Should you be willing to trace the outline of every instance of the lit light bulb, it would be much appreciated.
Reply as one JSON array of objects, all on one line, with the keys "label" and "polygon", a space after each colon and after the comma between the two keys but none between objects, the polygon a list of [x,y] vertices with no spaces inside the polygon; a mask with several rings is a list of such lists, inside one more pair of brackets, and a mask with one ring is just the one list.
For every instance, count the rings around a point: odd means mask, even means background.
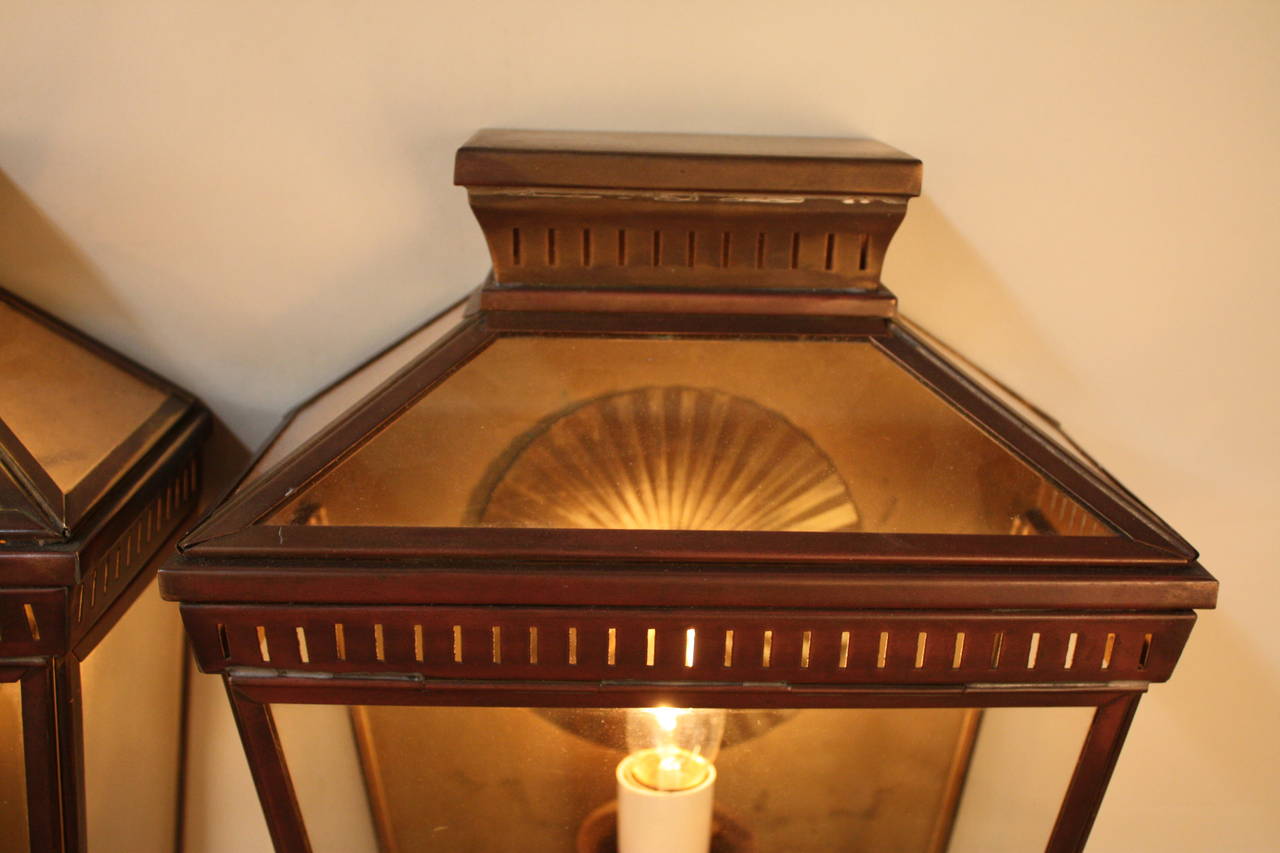
[{"label": "lit light bulb", "polygon": [[726,711],[722,709],[688,709],[660,707],[627,710],[626,739],[630,753],[617,767],[619,804],[618,821],[619,853],[706,853],[710,846],[715,770],[713,763],[718,754],[725,729]]},{"label": "lit light bulb", "polygon": [[626,720],[626,742],[632,755],[629,767],[633,779],[646,787],[661,791],[675,791],[695,787],[711,773],[711,766],[718,754],[724,734],[726,711],[722,709],[690,709],[663,707],[628,709]]}]

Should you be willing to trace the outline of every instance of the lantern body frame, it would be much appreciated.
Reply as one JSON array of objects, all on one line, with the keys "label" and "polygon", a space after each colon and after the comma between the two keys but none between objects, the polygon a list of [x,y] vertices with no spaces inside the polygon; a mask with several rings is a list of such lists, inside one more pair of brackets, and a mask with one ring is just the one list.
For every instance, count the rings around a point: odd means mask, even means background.
[{"label": "lantern body frame", "polygon": [[[919,162],[877,144],[816,141],[482,132],[458,154],[458,182],[467,185],[493,255],[494,275],[470,299],[459,325],[329,425],[236,488],[183,542],[183,552],[162,570],[163,593],[178,602],[201,670],[222,675],[277,851],[300,853],[310,847],[268,703],[500,706],[789,708],[1090,706],[1097,708],[1047,848],[1052,853],[1082,850],[1141,693],[1170,676],[1200,608],[1214,606],[1217,586],[1191,547],[1101,468],[966,374],[941,347],[896,317],[896,300],[878,281],[884,251],[919,183]],[[1027,536],[909,533],[337,526],[275,523],[270,515],[494,342],[511,335],[685,339],[824,340],[869,343],[1107,524],[1116,536]],[[683,654],[690,629],[713,648],[692,665]],[[715,649],[730,630],[737,639],[733,667]],[[849,643],[860,651],[855,661],[836,654]],[[725,235],[706,251],[708,228]],[[966,637],[967,659],[954,643]]]}]

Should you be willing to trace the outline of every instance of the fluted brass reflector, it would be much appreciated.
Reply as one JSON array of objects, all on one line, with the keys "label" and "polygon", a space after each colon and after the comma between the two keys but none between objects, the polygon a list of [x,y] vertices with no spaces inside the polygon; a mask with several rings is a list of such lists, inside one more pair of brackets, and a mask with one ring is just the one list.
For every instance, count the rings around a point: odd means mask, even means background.
[{"label": "fluted brass reflector", "polygon": [[805,433],[780,414],[747,399],[711,389],[667,386],[635,389],[594,398],[543,422],[515,443],[479,513],[480,523],[497,526],[564,528],[835,531],[858,529],[859,516],[846,484],[830,460]]}]

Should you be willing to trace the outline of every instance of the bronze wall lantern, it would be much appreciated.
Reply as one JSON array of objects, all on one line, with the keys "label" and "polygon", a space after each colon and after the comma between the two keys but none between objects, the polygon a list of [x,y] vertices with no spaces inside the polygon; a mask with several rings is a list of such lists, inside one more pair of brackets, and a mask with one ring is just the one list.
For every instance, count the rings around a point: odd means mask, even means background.
[{"label": "bronze wall lantern", "polygon": [[[286,757],[292,737],[272,711],[322,705],[351,706],[372,822],[380,850],[641,849],[628,833],[688,819],[702,827],[698,850],[945,850],[971,739],[973,715],[957,709],[1068,706],[1094,710],[1052,825],[1044,828],[1050,853],[1082,850],[1139,698],[1150,683],[1168,679],[1194,624],[1194,609],[1214,606],[1217,582],[1195,562],[1198,554],[1087,455],[1055,423],[897,315],[895,297],[879,281],[882,261],[908,202],[920,190],[921,163],[876,141],[598,133],[481,131],[458,152],[455,181],[466,187],[492,254],[493,276],[470,297],[292,411],[241,481],[183,542],[162,572],[162,592],[179,603],[201,670],[222,675],[277,851],[336,849],[315,830],[329,817],[290,775]],[[860,798],[859,780],[928,761],[920,732],[945,732],[938,743],[958,759],[913,788],[923,802],[839,809]],[[925,709],[907,756],[846,754],[861,715]],[[706,761],[725,743],[715,817],[681,812],[715,775]],[[490,784],[481,767],[506,758],[517,773],[542,774],[538,791],[509,774]],[[880,744],[897,736],[877,716],[865,743]],[[578,745],[543,746],[557,731],[570,730]],[[287,756],[295,770],[315,742]],[[746,776],[770,777],[773,787],[750,787]]]},{"label": "bronze wall lantern", "polygon": [[[146,637],[149,621],[133,629],[147,640],[138,655],[111,648],[121,629],[146,608],[132,605],[153,583],[158,555],[172,549],[179,526],[195,508],[199,481],[197,449],[208,429],[208,415],[188,394],[6,292],[0,290],[0,717],[0,848],[18,851],[83,851],[97,833],[86,812],[110,810],[138,845],[171,838],[177,809],[179,724],[172,711],[180,705],[181,635]],[[146,707],[142,685],[171,676],[160,685],[173,708]],[[98,776],[86,803],[86,751],[108,757]],[[167,791],[167,800],[153,800],[157,789]],[[106,659],[112,671],[97,668]]]}]

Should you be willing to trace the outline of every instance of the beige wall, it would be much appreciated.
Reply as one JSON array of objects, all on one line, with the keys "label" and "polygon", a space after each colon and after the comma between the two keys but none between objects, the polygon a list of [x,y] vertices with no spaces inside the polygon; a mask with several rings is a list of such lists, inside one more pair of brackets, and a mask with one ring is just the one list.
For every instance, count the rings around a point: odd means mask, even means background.
[{"label": "beige wall", "polygon": [[[870,2],[422,3],[121,3],[0,5],[0,216],[0,281],[198,391],[250,444],[259,440],[287,406],[479,280],[487,263],[478,233],[450,179],[452,150],[475,128],[487,125],[873,135],[925,159],[927,196],[914,203],[885,271],[908,312],[1063,418],[1094,452],[1203,550],[1205,564],[1225,581],[1222,609],[1203,618],[1177,677],[1146,699],[1095,833],[1093,851],[1275,850],[1280,641],[1265,613],[1280,597],[1276,539],[1280,344],[1276,199],[1280,197],[1280,4],[1235,2],[907,3]],[[230,837],[263,835],[217,685],[201,679],[196,708],[191,852],[255,849]],[[209,810],[222,803],[240,810],[230,820]]]}]

